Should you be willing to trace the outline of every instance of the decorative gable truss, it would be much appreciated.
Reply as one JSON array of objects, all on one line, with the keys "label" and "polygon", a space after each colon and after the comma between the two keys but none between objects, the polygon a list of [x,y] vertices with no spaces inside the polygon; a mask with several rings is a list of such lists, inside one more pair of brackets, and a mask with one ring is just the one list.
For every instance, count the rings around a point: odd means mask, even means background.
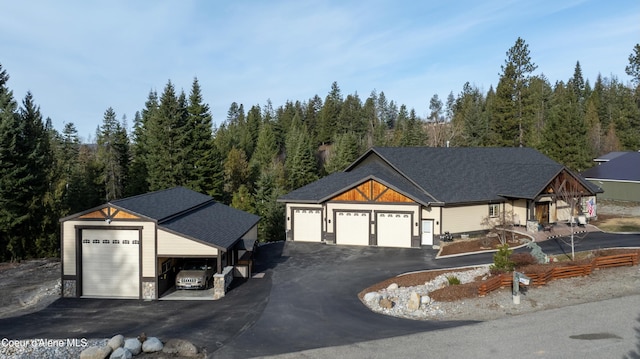
[{"label": "decorative gable truss", "polygon": [[140,219],[140,217],[121,210],[114,207],[109,206],[95,211],[84,214],[77,218],[84,219],[90,219],[109,220],[128,219],[126,220],[135,219]]},{"label": "decorative gable truss", "polygon": [[354,188],[332,198],[331,201],[363,202],[392,203],[415,203],[415,201],[392,189],[374,180],[369,180]]}]

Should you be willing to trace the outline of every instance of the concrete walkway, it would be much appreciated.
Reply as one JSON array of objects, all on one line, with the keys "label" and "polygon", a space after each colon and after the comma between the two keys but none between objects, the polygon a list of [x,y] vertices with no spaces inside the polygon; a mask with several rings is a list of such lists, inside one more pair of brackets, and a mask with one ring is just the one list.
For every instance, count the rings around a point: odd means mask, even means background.
[{"label": "concrete walkway", "polygon": [[566,237],[571,235],[572,229],[574,234],[574,235],[595,232],[601,232],[601,230],[594,226],[589,224],[583,225],[574,225],[572,228],[570,225],[563,223],[558,223],[550,226],[548,230],[542,230],[534,233],[527,231],[526,227],[518,226],[512,228],[515,232],[530,236],[534,238],[535,242],[539,242],[560,237]]}]

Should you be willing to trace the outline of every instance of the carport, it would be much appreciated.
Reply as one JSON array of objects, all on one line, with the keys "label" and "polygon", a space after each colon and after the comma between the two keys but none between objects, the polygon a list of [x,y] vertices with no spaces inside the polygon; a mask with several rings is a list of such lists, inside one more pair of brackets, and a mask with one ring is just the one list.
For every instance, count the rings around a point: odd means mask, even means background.
[{"label": "carport", "polygon": [[256,241],[259,217],[218,203],[213,198],[182,187],[169,189],[112,201],[101,206],[61,219],[63,297],[127,298],[136,299],[157,299],[173,288],[180,261],[190,258],[206,258],[215,263],[216,274],[233,273],[224,277],[224,288],[233,278],[233,274],[240,275],[246,271],[247,263],[243,262],[239,266],[239,259],[243,258],[245,241]]}]

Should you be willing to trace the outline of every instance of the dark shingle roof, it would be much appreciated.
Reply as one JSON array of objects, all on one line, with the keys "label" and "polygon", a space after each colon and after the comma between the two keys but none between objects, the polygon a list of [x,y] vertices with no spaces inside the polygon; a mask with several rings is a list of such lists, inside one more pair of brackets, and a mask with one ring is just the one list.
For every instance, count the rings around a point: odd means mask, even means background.
[{"label": "dark shingle roof", "polygon": [[159,227],[168,229],[172,231],[213,245],[222,249],[226,249],[232,246],[247,232],[258,223],[260,217],[227,206],[216,202],[212,197],[181,187],[176,187],[169,189],[163,190],[126,198],[112,201],[110,203],[125,210],[157,221]]},{"label": "dark shingle roof", "polygon": [[[348,167],[344,172],[336,173],[294,191],[280,198],[282,202],[295,201],[304,201],[312,203],[319,203],[351,187],[356,183],[368,177],[374,177],[397,189],[415,200],[424,204],[433,203],[445,203],[450,204],[495,201],[501,201],[505,198],[535,198],[565,167],[531,148],[448,148],[414,147],[384,148],[378,147],[370,150]],[[578,177],[584,185],[594,191],[594,186]]]},{"label": "dark shingle roof", "polygon": [[583,172],[583,177],[590,179],[599,179],[625,181],[640,181],[640,152],[628,152],[611,159],[607,162],[603,162],[603,163]]},{"label": "dark shingle roof", "polygon": [[239,239],[259,221],[260,217],[216,202],[211,202],[206,205],[177,217],[171,219],[161,223],[160,227],[188,236],[195,239],[210,243],[222,248],[229,248],[235,244]]},{"label": "dark shingle roof", "polygon": [[531,148],[446,148],[412,147],[410,148],[373,148],[376,152],[395,166],[399,171],[415,181],[417,185],[441,201],[447,203],[458,203],[493,200],[499,200],[504,196],[523,198],[534,198],[552,178],[562,170],[563,166],[559,164]]},{"label": "dark shingle roof", "polygon": [[319,180],[281,196],[278,200],[284,202],[292,200],[305,203],[320,203],[352,187],[369,179],[375,179],[393,188],[419,202],[426,204],[437,201],[427,194],[417,188],[408,180],[399,175],[398,173],[382,163],[371,162],[363,165],[351,171],[345,172],[336,172]]},{"label": "dark shingle roof", "polygon": [[185,211],[213,200],[211,197],[188,189],[183,187],[176,187],[168,189],[152,192],[140,195],[112,201],[110,203],[134,213],[159,221]]}]

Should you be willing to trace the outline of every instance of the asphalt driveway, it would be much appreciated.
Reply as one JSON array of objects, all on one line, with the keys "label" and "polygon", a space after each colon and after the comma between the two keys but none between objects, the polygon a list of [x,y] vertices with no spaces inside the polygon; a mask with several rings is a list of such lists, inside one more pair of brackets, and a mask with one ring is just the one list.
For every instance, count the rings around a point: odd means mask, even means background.
[{"label": "asphalt driveway", "polygon": [[[204,348],[218,358],[241,358],[286,353],[315,348],[359,343],[366,341],[390,338],[470,324],[469,322],[417,321],[389,317],[371,312],[358,301],[357,293],[366,287],[393,276],[410,271],[491,263],[492,253],[435,260],[436,251],[429,249],[404,249],[338,246],[301,243],[275,243],[261,247],[255,266],[256,270],[265,273],[264,279],[253,279],[234,288],[220,301],[156,301],[148,302],[132,300],[61,299],[39,312],[19,317],[0,319],[0,337],[12,339],[39,338],[104,338],[119,334],[135,337],[142,332],[163,338],[185,338]],[[590,235],[577,243],[577,250],[625,246],[640,246],[640,235],[613,235],[600,233]],[[570,251],[562,240],[551,240],[540,243],[545,253],[560,253]]]}]

